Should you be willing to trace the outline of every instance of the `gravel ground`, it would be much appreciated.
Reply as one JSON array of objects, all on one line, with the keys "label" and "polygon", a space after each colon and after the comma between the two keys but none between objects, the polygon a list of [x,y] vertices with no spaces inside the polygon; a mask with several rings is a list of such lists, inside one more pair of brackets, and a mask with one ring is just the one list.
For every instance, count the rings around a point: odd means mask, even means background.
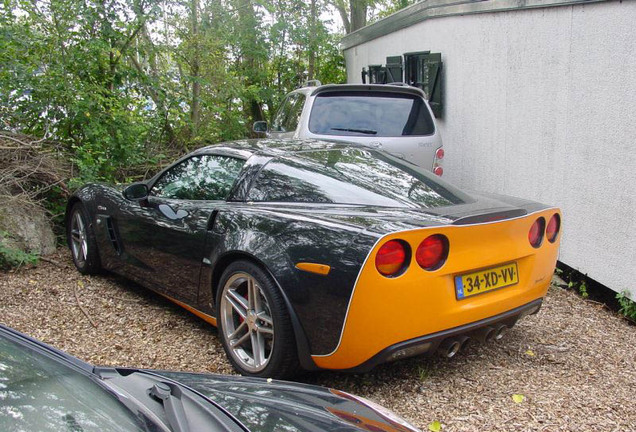
[{"label": "gravel ground", "polygon": [[[300,377],[302,381],[337,388],[367,397],[390,408],[425,431],[434,420],[440,422],[444,431],[636,431],[636,328],[598,304],[584,300],[568,291],[552,286],[540,314],[522,320],[501,342],[470,347],[452,360],[437,358],[418,358],[380,366],[370,373],[362,375],[322,372]],[[0,274],[0,321],[94,364],[222,373],[232,373],[214,328],[169,302],[130,282],[112,275],[85,277],[75,271],[66,250],[60,250],[52,259],[55,263],[42,262],[39,267]],[[523,395],[523,401],[515,402],[512,395]]]}]

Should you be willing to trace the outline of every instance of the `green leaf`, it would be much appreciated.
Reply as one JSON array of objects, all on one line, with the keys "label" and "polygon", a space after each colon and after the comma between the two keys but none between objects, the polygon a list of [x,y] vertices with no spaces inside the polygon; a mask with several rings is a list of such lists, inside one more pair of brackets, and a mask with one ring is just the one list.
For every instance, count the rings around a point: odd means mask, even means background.
[{"label": "green leaf", "polygon": [[438,421],[432,421],[428,426],[428,430],[432,432],[440,432],[442,427],[440,422]]},{"label": "green leaf", "polygon": [[512,397],[513,401],[518,404],[523,402],[525,400],[525,396],[521,394],[513,394]]}]

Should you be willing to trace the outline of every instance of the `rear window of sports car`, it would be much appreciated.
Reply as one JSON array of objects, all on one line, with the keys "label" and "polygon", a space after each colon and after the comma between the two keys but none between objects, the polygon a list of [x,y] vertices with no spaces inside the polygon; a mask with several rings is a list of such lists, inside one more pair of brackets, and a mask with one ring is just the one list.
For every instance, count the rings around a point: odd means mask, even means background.
[{"label": "rear window of sports car", "polygon": [[463,203],[465,195],[451,186],[437,179],[431,174],[415,167],[408,166],[384,154],[356,149],[339,149],[304,152],[292,157],[276,158],[265,165],[253,183],[248,195],[249,201],[313,203],[364,205],[383,207],[431,208]]},{"label": "rear window of sports car", "polygon": [[309,129],[312,133],[326,135],[382,137],[418,136],[430,135],[434,133],[434,124],[430,114],[422,98],[414,95],[397,93],[348,91],[319,94],[314,101],[309,120]]}]

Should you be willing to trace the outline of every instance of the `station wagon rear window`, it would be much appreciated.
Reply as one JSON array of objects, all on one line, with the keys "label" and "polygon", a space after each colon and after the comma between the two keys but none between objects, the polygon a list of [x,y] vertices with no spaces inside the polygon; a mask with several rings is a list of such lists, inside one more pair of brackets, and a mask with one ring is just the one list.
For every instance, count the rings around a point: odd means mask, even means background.
[{"label": "station wagon rear window", "polygon": [[349,136],[388,137],[415,136],[433,135],[435,129],[432,117],[422,98],[415,95],[398,93],[351,91],[325,93],[317,95],[313,105],[309,120],[309,129],[313,134]]},{"label": "station wagon rear window", "polygon": [[380,153],[354,149],[329,150],[302,152],[294,156],[277,158],[266,164],[252,185],[247,198],[251,201],[342,204],[406,208],[432,208],[463,203],[464,195],[453,187],[433,178],[433,175],[417,168],[408,167]]}]

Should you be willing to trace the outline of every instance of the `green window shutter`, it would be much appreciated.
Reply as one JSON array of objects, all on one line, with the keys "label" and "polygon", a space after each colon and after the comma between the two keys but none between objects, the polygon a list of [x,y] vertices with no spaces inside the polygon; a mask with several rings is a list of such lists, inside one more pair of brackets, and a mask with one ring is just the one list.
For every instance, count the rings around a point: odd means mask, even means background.
[{"label": "green window shutter", "polygon": [[397,82],[403,82],[403,69],[402,56],[390,56],[386,58],[387,83]]},{"label": "green window shutter", "polygon": [[431,53],[426,57],[425,64],[425,68],[427,76],[426,88],[424,91],[428,94],[429,103],[433,112],[437,118],[441,117],[443,109],[441,84],[442,78],[442,70],[443,64],[441,58],[441,53]]}]

